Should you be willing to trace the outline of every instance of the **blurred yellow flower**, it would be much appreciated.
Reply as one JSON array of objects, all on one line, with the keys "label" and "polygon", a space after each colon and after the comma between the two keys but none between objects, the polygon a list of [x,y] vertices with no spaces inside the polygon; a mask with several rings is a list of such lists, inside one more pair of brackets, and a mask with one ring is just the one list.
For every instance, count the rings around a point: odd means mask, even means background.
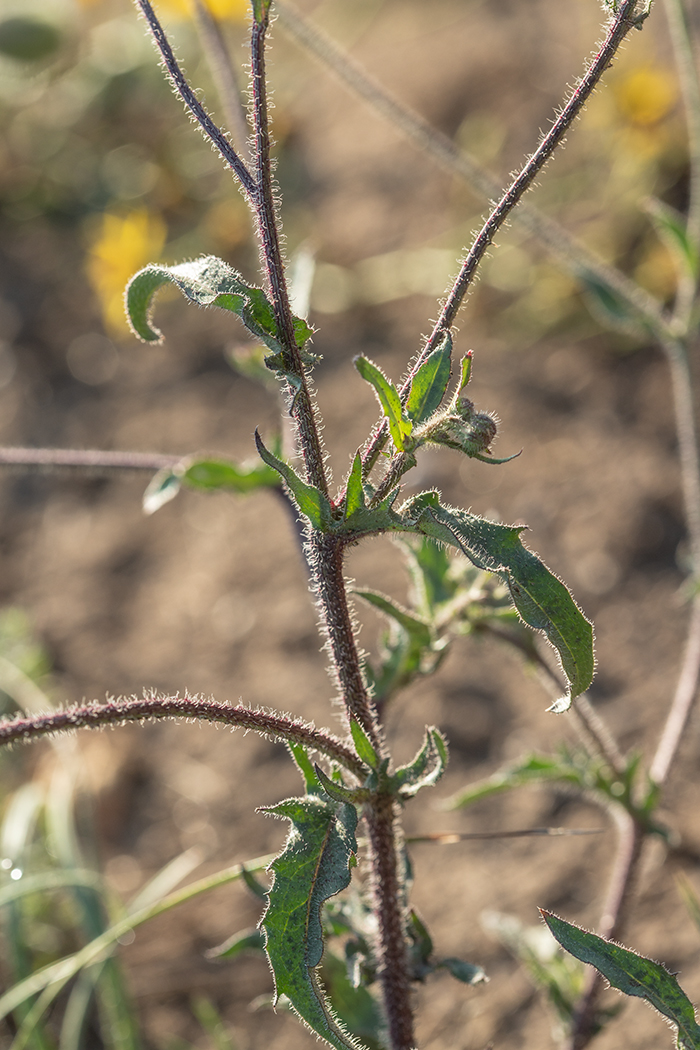
[{"label": "blurred yellow flower", "polygon": [[[223,20],[238,21],[245,21],[250,9],[250,0],[203,0],[204,4],[215,18]],[[156,0],[156,5],[159,12],[166,16],[177,18],[190,18],[193,13],[193,0]]]},{"label": "blurred yellow flower", "polygon": [[91,241],[85,269],[89,280],[100,302],[105,326],[116,336],[124,335],[128,330],[124,307],[124,292],[126,285],[135,272],[158,258],[166,241],[167,227],[160,215],[143,208],[122,215],[105,213]]},{"label": "blurred yellow flower", "polygon": [[618,83],[615,88],[615,95],[618,106],[624,116],[633,124],[644,126],[656,124],[666,116],[676,103],[678,92],[676,81],[672,73],[658,67],[644,66],[634,70]]}]

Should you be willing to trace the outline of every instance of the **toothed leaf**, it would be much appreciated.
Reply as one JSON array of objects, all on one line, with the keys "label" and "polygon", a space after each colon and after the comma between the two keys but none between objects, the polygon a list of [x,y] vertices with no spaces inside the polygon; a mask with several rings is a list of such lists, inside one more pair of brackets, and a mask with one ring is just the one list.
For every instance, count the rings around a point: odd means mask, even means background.
[{"label": "toothed leaf", "polygon": [[557,652],[569,683],[569,694],[553,707],[557,712],[567,709],[574,698],[585,692],[592,682],[595,666],[592,625],[587,621],[562,582],[548,570],[542,561],[522,544],[520,537],[523,528],[492,523],[459,509],[440,507],[438,494],[426,493],[410,501],[404,508],[404,519],[428,536],[458,548],[479,568],[495,573],[507,583],[514,604],[522,620],[535,630],[542,631]]},{"label": "toothed leaf", "polygon": [[413,378],[406,406],[407,414],[417,426],[430,417],[440,405],[445,395],[451,374],[451,363],[452,341],[449,333],[445,333],[444,340],[425,360]]},{"label": "toothed leaf", "polygon": [[403,450],[405,446],[405,439],[410,436],[413,428],[413,422],[404,416],[398,391],[375,364],[363,356],[357,356],[354,362],[359,373],[374,389],[384,413],[387,419],[392,440],[397,450]]},{"label": "toothed leaf", "polygon": [[574,957],[595,967],[609,982],[611,986],[628,995],[643,998],[678,1028],[677,1046],[686,1050],[700,1050],[700,1028],[696,1022],[694,1007],[677,982],[676,977],[669,973],[663,965],[578,927],[546,911],[541,911],[542,916],[556,940]]},{"label": "toothed leaf", "polygon": [[265,934],[266,950],[274,977],[276,998],[285,995],[293,1008],[312,1030],[338,1050],[359,1046],[340,1026],[321,990],[315,970],[321,961],[323,950],[321,907],[325,901],[347,887],[350,881],[350,867],[357,848],[355,836],[357,813],[354,806],[329,802],[313,796],[289,799],[262,811],[290,820],[291,828],[284,849],[270,866],[274,876],[261,926]]}]

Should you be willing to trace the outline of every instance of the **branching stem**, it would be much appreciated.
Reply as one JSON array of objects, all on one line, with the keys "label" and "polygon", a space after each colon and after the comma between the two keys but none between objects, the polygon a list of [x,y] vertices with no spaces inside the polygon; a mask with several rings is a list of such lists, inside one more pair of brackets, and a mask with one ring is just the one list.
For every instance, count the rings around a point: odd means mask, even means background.
[{"label": "branching stem", "polygon": [[[412,379],[419,367],[440,342],[445,332],[451,328],[478,268],[493,239],[564,139],[569,129],[584,107],[626,36],[635,25],[634,18],[638,0],[623,0],[617,13],[609,24],[607,33],[595,57],[542,141],[490,213],[463,262],[459,274],[446,298],[432,333],[423,349],[416,359],[400,391],[402,398],[407,397]],[[363,455],[363,475],[368,476],[388,438],[387,422],[383,420],[378,425]]]},{"label": "branching stem", "polygon": [[163,28],[151,5],[150,0],[135,0],[147,23],[155,44],[160,53],[169,79],[201,129],[220,153],[224,161],[233,171],[239,180],[250,202],[254,203],[255,189],[255,182],[246,165],[223,133],[211,118],[194,93],[177,61]]},{"label": "branching stem", "polygon": [[0,722],[0,746],[29,742],[41,737],[81,728],[102,728],[106,726],[164,718],[193,720],[218,723],[255,732],[273,739],[293,741],[314,749],[342,765],[360,779],[364,779],[366,770],[362,763],[350,749],[334,736],[302,722],[281,716],[272,715],[241,706],[236,707],[196,697],[167,697],[147,696],[143,698],[118,699],[99,704],[76,705],[63,710]]}]

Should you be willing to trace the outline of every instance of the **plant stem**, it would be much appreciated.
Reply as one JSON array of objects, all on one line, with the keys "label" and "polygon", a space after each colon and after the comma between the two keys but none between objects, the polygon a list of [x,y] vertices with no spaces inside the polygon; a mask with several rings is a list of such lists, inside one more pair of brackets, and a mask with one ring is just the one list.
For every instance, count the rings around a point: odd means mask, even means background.
[{"label": "plant stem", "polygon": [[0,466],[31,468],[48,472],[66,469],[95,474],[110,474],[117,470],[156,472],[162,469],[174,467],[183,460],[182,456],[154,453],[43,448],[0,447]]},{"label": "plant stem", "polygon": [[77,705],[63,710],[0,722],[0,746],[31,741],[40,737],[81,728],[97,728],[162,718],[186,719],[221,723],[231,727],[255,731],[272,739],[296,742],[320,752],[343,766],[362,781],[366,775],[366,769],[355,753],[334,736],[300,721],[272,715],[241,706],[237,707],[185,695],[169,697],[147,696],[143,698],[118,699],[102,704]]},{"label": "plant stem", "polygon": [[283,346],[288,368],[300,382],[298,391],[289,386],[293,396],[293,413],[297,423],[302,452],[309,482],[328,496],[328,486],[319,434],[299,349],[296,342],[281,250],[271,175],[270,144],[265,62],[265,40],[268,24],[268,15],[266,11],[260,19],[253,22],[251,38],[251,76],[252,82],[256,177],[255,207],[263,259],[269,283],[280,341]]},{"label": "plant stem", "polygon": [[378,961],[378,975],[382,988],[391,1050],[411,1050],[415,1046],[411,1000],[411,979],[405,931],[404,904],[401,878],[398,869],[399,856],[395,836],[398,830],[395,826],[395,804],[392,796],[376,795],[371,808],[365,813],[371,848],[372,879],[371,885],[379,928]]},{"label": "plant stem", "polygon": [[[675,62],[684,99],[688,142],[690,177],[686,233],[691,243],[697,246],[700,241],[700,83],[689,28],[687,15],[682,0],[665,0],[666,15],[675,55]],[[674,320],[682,331],[688,328],[697,289],[697,278],[687,272],[681,278],[674,308]]]},{"label": "plant stem", "polygon": [[206,56],[228,126],[237,150],[245,164],[249,167],[251,160],[248,147],[249,127],[247,122],[245,109],[242,104],[240,88],[233,63],[219,23],[202,0],[193,0],[196,23],[203,49]]},{"label": "plant stem", "polygon": [[[502,193],[502,183],[447,136],[397,98],[319,27],[311,22],[287,0],[275,0],[279,23],[285,32],[323,64],[324,68],[359,97],[365,101],[397,131],[404,135],[450,173],[458,175],[480,196],[493,200]],[[512,216],[512,221],[524,227],[574,276],[591,275],[602,285],[613,289],[628,306],[656,330],[665,330],[666,324],[660,305],[652,296],[613,266],[606,263],[557,222],[529,203],[522,202]]]},{"label": "plant stem", "polygon": [[684,732],[693,703],[697,694],[700,671],[700,597],[696,596],[693,603],[690,623],[684,658],[675,693],[660,740],[649,771],[650,778],[659,786],[664,784],[670,771]]},{"label": "plant stem", "polygon": [[343,571],[343,541],[337,537],[313,531],[307,541],[307,559],[312,570],[314,584],[322,619],[322,627],[328,639],[328,645],[332,661],[332,667],[348,717],[352,716],[363,726],[379,754],[383,754],[384,748],[375,712],[368,695],[354,633]]},{"label": "plant stem", "polygon": [[[599,935],[607,940],[620,938],[628,914],[643,845],[645,840],[645,830],[621,807],[616,807],[615,811],[619,826],[619,840],[615,863],[598,931]],[[597,1003],[606,983],[599,973],[592,971],[585,990],[577,1007],[567,1050],[583,1050],[595,1035]]]},{"label": "plant stem", "polygon": [[155,44],[160,54],[168,76],[177,92],[194,117],[200,128],[220,153],[226,165],[232,169],[240,182],[250,202],[253,203],[256,189],[254,179],[244,162],[223,133],[213,121],[195,95],[177,61],[164,31],[151,5],[150,0],[134,0],[147,22]]},{"label": "plant stem", "polygon": [[[540,144],[492,210],[474,241],[462,264],[459,274],[446,298],[432,333],[423,349],[417,357],[400,391],[402,398],[406,397],[416,371],[453,325],[460,307],[476,273],[478,267],[497,233],[563,140],[569,129],[584,107],[626,36],[634,26],[634,15],[639,0],[623,0],[617,13],[611,21],[604,39],[595,57]],[[363,475],[369,474],[387,440],[387,425],[384,418],[376,427],[363,455]]]}]

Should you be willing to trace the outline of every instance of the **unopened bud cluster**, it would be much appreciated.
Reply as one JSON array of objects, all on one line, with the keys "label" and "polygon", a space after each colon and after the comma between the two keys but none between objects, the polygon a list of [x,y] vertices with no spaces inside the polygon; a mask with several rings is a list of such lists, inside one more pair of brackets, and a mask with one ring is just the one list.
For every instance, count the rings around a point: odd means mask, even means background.
[{"label": "unopened bud cluster", "polygon": [[490,447],[496,436],[498,424],[497,419],[487,413],[475,411],[473,403],[465,398],[460,398],[450,411],[430,433],[429,442],[444,445],[457,449],[470,456],[490,454]]}]

